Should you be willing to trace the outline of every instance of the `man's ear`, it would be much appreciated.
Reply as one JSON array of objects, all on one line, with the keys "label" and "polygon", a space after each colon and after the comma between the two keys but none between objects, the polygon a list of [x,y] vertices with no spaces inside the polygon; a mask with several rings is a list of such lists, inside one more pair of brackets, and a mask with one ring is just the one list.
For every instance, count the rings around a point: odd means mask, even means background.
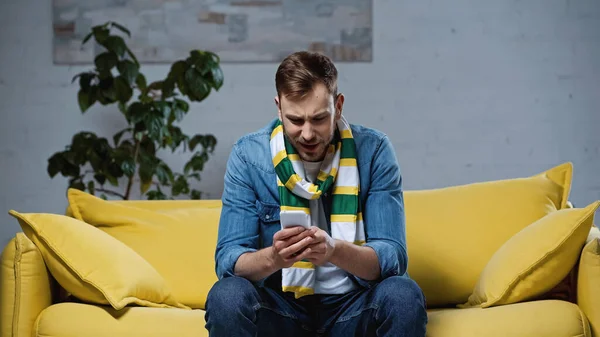
[{"label": "man's ear", "polygon": [[274,98],[274,102],[277,107],[277,111],[279,120],[282,121],[282,115],[280,106],[280,102],[278,96],[275,96]]},{"label": "man's ear", "polygon": [[344,95],[341,93],[339,93],[336,98],[335,107],[335,118],[336,120],[340,119],[342,114],[344,101]]}]

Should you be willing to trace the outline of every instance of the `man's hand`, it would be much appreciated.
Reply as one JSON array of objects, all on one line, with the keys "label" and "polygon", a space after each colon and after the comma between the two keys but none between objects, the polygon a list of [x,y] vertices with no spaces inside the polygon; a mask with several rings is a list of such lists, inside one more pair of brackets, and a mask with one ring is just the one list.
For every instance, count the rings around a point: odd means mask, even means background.
[{"label": "man's hand", "polygon": [[307,247],[316,240],[314,236],[317,228],[306,229],[300,226],[285,228],[275,233],[273,237],[272,254],[273,262],[277,270],[291,267],[294,263],[302,260],[308,257],[312,253],[312,249]]},{"label": "man's hand", "polygon": [[326,231],[314,226],[310,228],[315,232],[313,240],[307,248],[311,252],[306,257],[307,260],[318,266],[321,266],[327,263],[330,259],[334,252],[336,247],[336,242]]}]

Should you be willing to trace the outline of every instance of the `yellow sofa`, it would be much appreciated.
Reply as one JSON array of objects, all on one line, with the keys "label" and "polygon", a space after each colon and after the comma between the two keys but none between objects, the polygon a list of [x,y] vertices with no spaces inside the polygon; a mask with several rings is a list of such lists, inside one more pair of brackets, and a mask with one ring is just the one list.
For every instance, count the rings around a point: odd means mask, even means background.
[{"label": "yellow sofa", "polygon": [[[435,189],[405,192],[409,262],[409,274],[422,288],[427,298],[429,319],[427,336],[435,337],[458,336],[600,336],[600,234],[592,223],[598,202],[577,209],[569,202],[572,174],[572,163],[565,163],[531,176]],[[112,336],[207,336],[203,311],[207,293],[216,280],[213,261],[221,203],[217,200],[189,201],[105,201],[77,190],[68,190],[69,206],[65,215],[10,212],[23,228],[2,251],[0,276],[0,337],[43,336],[53,337]]]}]

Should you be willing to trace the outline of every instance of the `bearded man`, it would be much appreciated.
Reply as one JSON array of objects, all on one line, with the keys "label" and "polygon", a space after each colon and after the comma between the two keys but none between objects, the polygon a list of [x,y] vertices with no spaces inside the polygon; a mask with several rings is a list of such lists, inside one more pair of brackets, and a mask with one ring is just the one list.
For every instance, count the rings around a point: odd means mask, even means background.
[{"label": "bearded man", "polygon": [[279,65],[275,77],[277,116],[263,128],[239,139],[233,147],[226,169],[218,238],[215,258],[218,281],[209,292],[205,319],[210,336],[425,336],[427,319],[425,299],[420,287],[406,274],[408,260],[407,253],[402,179],[394,148],[386,135],[374,129],[349,123],[343,114],[344,96],[338,91],[336,67],[329,58],[319,53],[299,52],[290,55]]}]

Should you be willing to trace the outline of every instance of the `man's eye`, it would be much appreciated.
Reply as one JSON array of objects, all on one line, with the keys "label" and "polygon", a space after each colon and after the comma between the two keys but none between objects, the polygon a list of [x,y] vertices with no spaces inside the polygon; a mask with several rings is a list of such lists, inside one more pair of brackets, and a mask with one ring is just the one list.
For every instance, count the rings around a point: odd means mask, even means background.
[{"label": "man's eye", "polygon": [[290,121],[294,124],[298,124],[297,125],[302,123],[302,121],[300,120],[292,120]]}]

